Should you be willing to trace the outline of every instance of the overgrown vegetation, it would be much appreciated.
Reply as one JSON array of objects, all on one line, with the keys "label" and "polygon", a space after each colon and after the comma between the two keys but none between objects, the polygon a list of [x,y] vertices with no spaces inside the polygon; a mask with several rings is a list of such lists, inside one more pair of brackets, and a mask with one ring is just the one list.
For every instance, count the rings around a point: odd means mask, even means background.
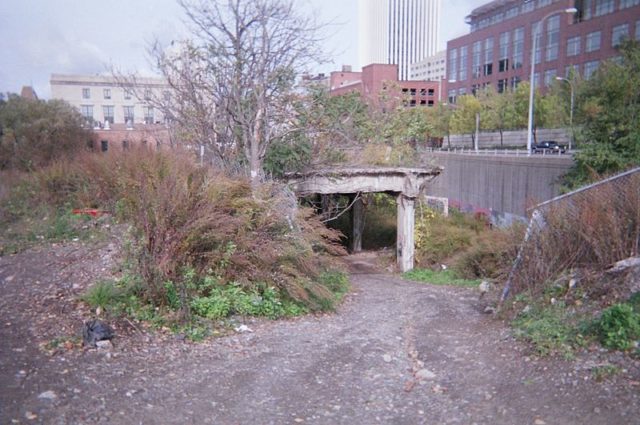
[{"label": "overgrown vegetation", "polygon": [[523,234],[523,228],[519,224],[507,229],[494,228],[490,225],[487,217],[481,214],[475,215],[462,213],[454,208],[450,209],[450,214],[447,218],[427,208],[418,208],[416,215],[416,262],[419,267],[440,269],[443,264],[461,278],[474,280],[479,278],[495,280],[499,280],[505,277],[517,251],[519,237]]},{"label": "overgrown vegetation", "polygon": [[[89,304],[120,312],[144,311],[147,305],[173,314],[176,319],[187,320],[194,315],[214,319],[234,314],[278,317],[311,311],[332,309],[346,289],[339,274],[334,274],[331,256],[343,253],[338,243],[339,233],[326,228],[309,209],[299,208],[294,195],[273,182],[252,186],[248,180],[229,177],[197,166],[190,156],[176,151],[165,153],[134,149],[122,154],[97,155],[89,154],[78,156],[73,162],[61,161],[24,177],[7,195],[9,208],[3,209],[2,221],[10,226],[19,226],[21,222],[31,223],[36,207],[46,206],[50,211],[70,211],[71,207],[92,207],[110,211],[117,220],[130,223],[132,241],[130,275],[126,283],[99,282],[83,297]],[[49,227],[54,234],[72,235],[61,225]]]},{"label": "overgrown vegetation", "polygon": [[90,138],[90,133],[81,127],[83,120],[82,115],[67,103],[59,100],[39,101],[27,99],[12,94],[7,101],[0,102],[0,170],[10,170],[31,171],[47,165],[60,158],[67,158],[73,155],[84,147]]},{"label": "overgrown vegetation", "polygon": [[[640,335],[639,293],[633,293],[634,271],[612,271],[611,266],[622,260],[639,255],[640,229],[640,177],[637,173],[598,186],[590,190],[580,192],[542,209],[534,220],[531,235],[522,252],[522,261],[513,276],[511,292],[514,299],[504,306],[507,315],[516,316],[515,325],[523,336],[530,340],[541,354],[557,351],[568,351],[585,340],[592,342],[598,341],[606,348],[640,353],[637,348]],[[593,208],[596,204],[607,208]]]}]

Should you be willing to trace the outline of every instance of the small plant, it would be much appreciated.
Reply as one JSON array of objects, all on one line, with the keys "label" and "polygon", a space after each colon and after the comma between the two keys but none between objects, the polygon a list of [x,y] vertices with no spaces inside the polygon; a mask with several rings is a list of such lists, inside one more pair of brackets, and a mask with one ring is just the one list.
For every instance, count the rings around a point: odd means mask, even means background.
[{"label": "small plant", "polygon": [[562,354],[566,357],[571,357],[574,346],[582,344],[583,336],[579,333],[574,325],[576,319],[565,307],[561,302],[556,304],[542,307],[538,306],[529,308],[526,313],[521,313],[513,322],[516,337],[532,343],[537,354],[544,356],[557,353]]},{"label": "small plant", "polygon": [[118,304],[123,300],[123,293],[120,288],[117,287],[113,281],[106,280],[102,280],[92,286],[81,296],[81,300],[85,302],[94,308],[100,307],[102,309],[106,311],[116,309]]},{"label": "small plant", "polygon": [[348,292],[350,287],[349,282],[348,276],[346,273],[337,271],[325,271],[318,276],[318,281],[329,289],[335,296],[338,301]]},{"label": "small plant", "polygon": [[479,280],[474,280],[462,279],[457,276],[455,272],[451,270],[435,271],[428,269],[414,269],[402,275],[406,279],[438,285],[447,285],[469,287],[474,287],[479,285],[481,281]]},{"label": "small plant", "polygon": [[601,382],[606,380],[614,376],[620,374],[621,370],[618,366],[607,364],[608,365],[599,366],[595,367],[591,370],[593,377],[597,382]]},{"label": "small plant", "polygon": [[640,338],[640,314],[634,311],[632,306],[628,304],[617,304],[603,311],[601,316],[596,325],[603,346],[612,349],[623,350],[627,350],[633,347],[635,342]]}]

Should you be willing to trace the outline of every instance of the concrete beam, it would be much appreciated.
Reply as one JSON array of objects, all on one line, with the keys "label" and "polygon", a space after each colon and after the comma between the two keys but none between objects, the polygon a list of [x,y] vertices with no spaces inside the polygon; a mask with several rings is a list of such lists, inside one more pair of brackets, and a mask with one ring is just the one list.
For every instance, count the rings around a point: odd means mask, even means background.
[{"label": "concrete beam", "polygon": [[382,192],[393,193],[403,193],[408,196],[416,197],[425,185],[441,173],[442,169],[437,167],[423,169],[405,168],[349,168],[320,170],[311,172],[291,174],[286,177],[293,191],[300,195],[307,195],[316,193],[325,194],[376,193]]}]

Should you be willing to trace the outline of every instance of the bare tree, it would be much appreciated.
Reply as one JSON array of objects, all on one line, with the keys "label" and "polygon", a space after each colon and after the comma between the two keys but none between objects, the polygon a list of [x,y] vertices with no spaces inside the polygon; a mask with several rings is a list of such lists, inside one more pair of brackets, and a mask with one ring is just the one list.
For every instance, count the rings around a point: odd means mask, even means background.
[{"label": "bare tree", "polygon": [[258,181],[262,174],[262,160],[270,143],[292,129],[295,124],[295,113],[290,102],[296,77],[307,65],[322,60],[319,45],[319,28],[312,18],[296,12],[293,0],[179,0],[191,25],[191,40],[177,43],[170,49],[156,42],[150,50],[158,68],[172,89],[171,101],[160,106],[165,114],[194,137],[214,151],[221,162],[227,165],[241,163],[247,166],[253,182]]}]

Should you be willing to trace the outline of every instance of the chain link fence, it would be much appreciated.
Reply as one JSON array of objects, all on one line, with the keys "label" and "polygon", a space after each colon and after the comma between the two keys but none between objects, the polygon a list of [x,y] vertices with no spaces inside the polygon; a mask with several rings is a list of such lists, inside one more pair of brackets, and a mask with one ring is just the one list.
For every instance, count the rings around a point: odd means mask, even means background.
[{"label": "chain link fence", "polygon": [[528,290],[533,293],[543,290],[545,284],[559,279],[563,273],[581,274],[585,277],[596,274],[611,267],[615,262],[640,255],[640,166],[626,172],[547,201],[529,210],[531,216],[525,238],[509,276],[503,294],[503,300],[512,292]]}]

